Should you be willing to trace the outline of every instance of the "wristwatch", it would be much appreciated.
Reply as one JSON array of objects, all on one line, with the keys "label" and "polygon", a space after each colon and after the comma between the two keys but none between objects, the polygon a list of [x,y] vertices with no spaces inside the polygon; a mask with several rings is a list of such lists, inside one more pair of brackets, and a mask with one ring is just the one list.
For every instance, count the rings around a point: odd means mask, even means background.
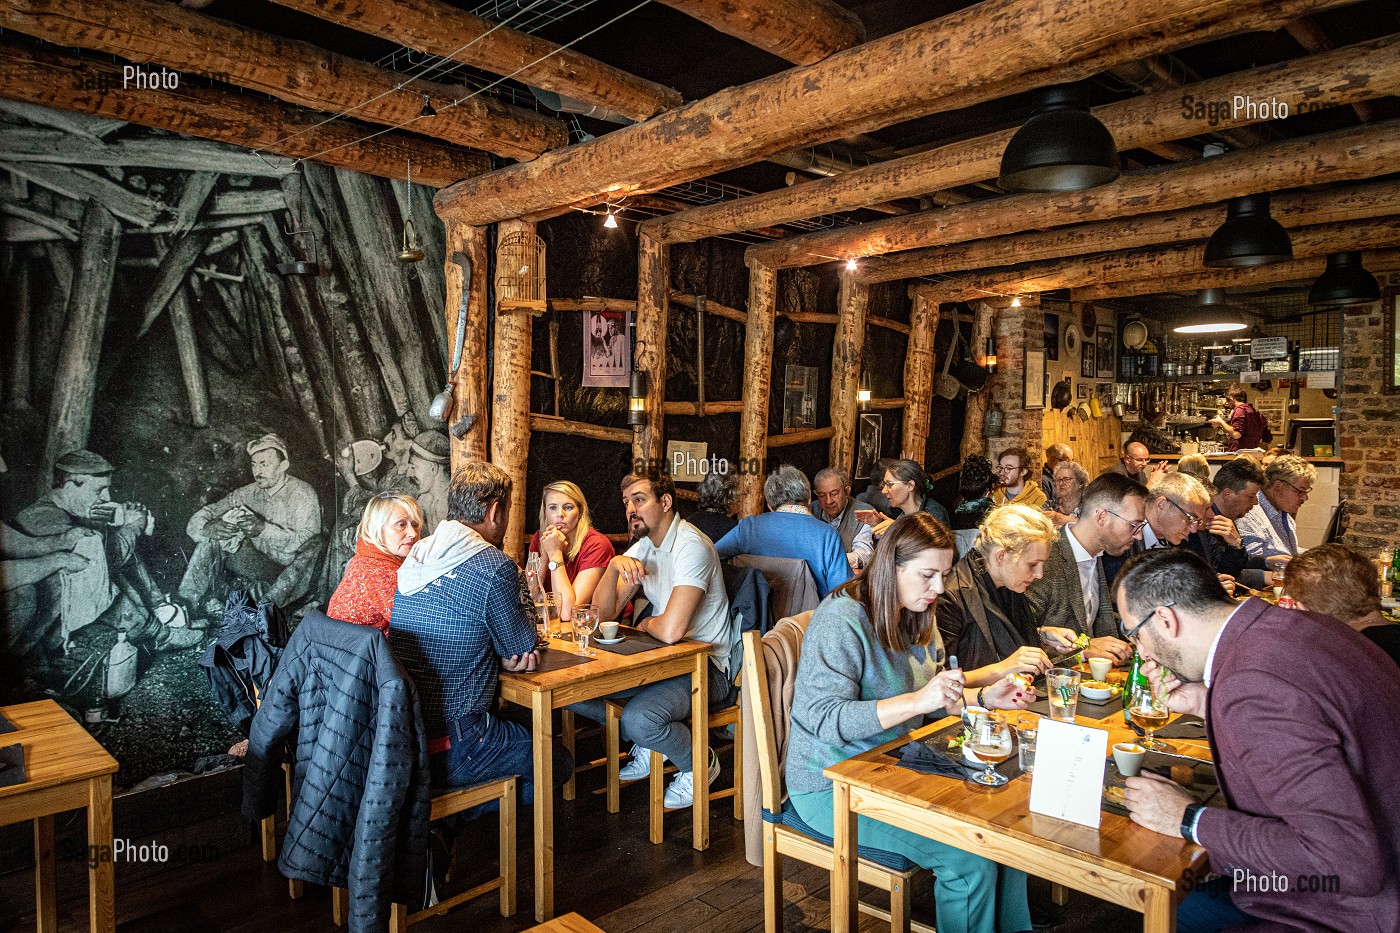
[{"label": "wristwatch", "polygon": [[1199,844],[1195,836],[1195,829],[1201,812],[1206,808],[1205,804],[1197,802],[1188,805],[1184,812],[1180,829],[1182,837],[1189,842]]},{"label": "wristwatch", "polygon": [[561,566],[557,561],[549,560],[547,565],[550,572],[553,572]]}]

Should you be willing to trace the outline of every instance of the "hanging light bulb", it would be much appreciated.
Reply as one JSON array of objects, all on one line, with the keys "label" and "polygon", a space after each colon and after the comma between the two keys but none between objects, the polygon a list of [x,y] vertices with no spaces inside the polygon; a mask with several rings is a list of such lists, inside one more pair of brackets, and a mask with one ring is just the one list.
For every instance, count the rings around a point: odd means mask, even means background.
[{"label": "hanging light bulb", "polygon": [[1066,85],[1044,89],[1036,114],[1021,127],[1007,144],[1000,166],[999,185],[1008,192],[1044,192],[1080,190],[1108,183],[1119,177],[1120,171],[1116,145],[1111,133],[1089,110],[1087,96],[1082,87]]},{"label": "hanging light bulb", "polygon": [[853,257],[846,259],[845,266],[845,270],[853,272],[858,268],[856,259]]},{"label": "hanging light bulb", "polygon": [[430,102],[429,96],[425,94],[423,106],[420,112],[420,117],[429,117],[436,116],[437,112]]},{"label": "hanging light bulb", "polygon": [[1205,266],[1216,268],[1257,267],[1291,260],[1293,253],[1291,240],[1285,228],[1271,216],[1269,194],[1258,194],[1233,198],[1228,203],[1226,221],[1213,232],[1206,245],[1203,260]]},{"label": "hanging light bulb", "polygon": [[1022,305],[1019,297],[1013,297],[1011,301],[1011,307],[1016,308],[1020,308]]},{"label": "hanging light bulb", "polygon": [[603,224],[604,227],[610,229],[616,229],[618,225],[615,215],[610,205],[607,207],[605,220]]},{"label": "hanging light bulb", "polygon": [[1237,310],[1228,303],[1225,291],[1219,288],[1207,288],[1199,292],[1195,309],[1187,314],[1180,324],[1172,328],[1173,332],[1184,334],[1205,334],[1224,333],[1243,330],[1248,326]]},{"label": "hanging light bulb", "polygon": [[1373,302],[1380,300],[1380,289],[1376,277],[1363,268],[1360,251],[1343,251],[1328,254],[1325,272],[1313,283],[1308,294],[1308,303],[1314,305],[1347,305]]}]

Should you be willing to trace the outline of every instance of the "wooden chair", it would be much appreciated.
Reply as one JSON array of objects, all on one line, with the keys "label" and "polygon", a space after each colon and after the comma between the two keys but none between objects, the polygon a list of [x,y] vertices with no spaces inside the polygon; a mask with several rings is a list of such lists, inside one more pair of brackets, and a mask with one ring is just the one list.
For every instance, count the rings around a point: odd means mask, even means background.
[{"label": "wooden chair", "polygon": [[[276,817],[275,813],[259,821],[259,830],[263,860],[268,863],[275,862],[277,858]],[[284,763],[283,767],[285,780],[286,819],[290,819],[293,799],[292,794],[292,774],[290,765]],[[288,878],[289,897],[295,901],[304,895],[304,884],[300,879]]]},{"label": "wooden chair", "polygon": [[[766,667],[759,632],[750,631],[742,634],[744,651],[742,698],[748,703],[758,749],[758,763],[764,812],[763,838],[764,912],[766,933],[781,933],[783,922],[783,887],[782,858],[787,856],[828,871],[833,868],[834,854],[830,844],[808,827],[794,828],[801,825],[790,805],[783,807],[784,792]],[[859,847],[858,880],[890,893],[890,909],[886,911],[862,901],[857,905],[861,912],[889,921],[892,933],[933,933],[933,927],[911,921],[912,879],[923,870],[900,856]]]},{"label": "wooden chair", "polygon": [[[434,916],[442,915],[461,904],[494,890],[499,890],[500,914],[504,917],[513,916],[516,911],[516,797],[517,777],[510,776],[467,788],[440,793],[432,797],[430,819],[436,821],[493,801],[499,801],[499,871],[496,877],[473,888],[442,900],[432,906],[410,913],[407,906],[396,902],[391,905],[389,929],[393,933],[403,933],[410,926]],[[337,927],[345,925],[348,914],[348,891],[344,888],[332,888],[332,920]]]}]

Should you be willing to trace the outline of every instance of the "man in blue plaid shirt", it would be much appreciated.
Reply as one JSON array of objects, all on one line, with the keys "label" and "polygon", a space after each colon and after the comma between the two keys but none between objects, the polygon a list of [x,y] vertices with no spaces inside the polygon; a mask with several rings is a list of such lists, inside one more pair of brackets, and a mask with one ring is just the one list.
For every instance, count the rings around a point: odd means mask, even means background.
[{"label": "man in blue plaid shirt", "polygon": [[[400,569],[389,635],[395,654],[417,685],[428,735],[433,786],[462,787],[508,775],[517,775],[525,803],[533,801],[531,733],[527,727],[495,716],[500,670],[532,671],[538,663],[536,627],[520,568],[500,550],[508,520],[512,479],[499,468],[478,459],[466,462],[453,477],[448,494],[447,517],[434,534],[417,542]],[[567,781],[573,764],[562,748],[556,746],[554,772],[557,784]]]}]

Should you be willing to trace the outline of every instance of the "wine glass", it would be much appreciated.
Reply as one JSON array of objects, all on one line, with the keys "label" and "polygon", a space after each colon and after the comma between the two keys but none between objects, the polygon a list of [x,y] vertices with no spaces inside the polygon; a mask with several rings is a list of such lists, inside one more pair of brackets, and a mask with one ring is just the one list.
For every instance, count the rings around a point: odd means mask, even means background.
[{"label": "wine glass", "polygon": [[577,655],[588,657],[597,657],[597,653],[588,647],[589,639],[596,630],[599,623],[599,615],[597,610],[592,604],[583,604],[574,607],[571,620],[578,645]]},{"label": "wine glass", "polygon": [[1134,687],[1128,700],[1128,710],[1131,720],[1145,732],[1145,737],[1141,744],[1149,749],[1160,750],[1170,750],[1172,746],[1154,737],[1155,730],[1163,726],[1170,715],[1164,698],[1158,695],[1150,684],[1139,683]]},{"label": "wine glass", "polygon": [[987,787],[998,787],[1008,783],[1009,778],[995,770],[995,765],[1009,758],[1013,752],[1010,728],[1006,722],[987,716],[976,720],[966,744],[973,755],[986,764],[986,770],[967,779],[969,783]]}]

